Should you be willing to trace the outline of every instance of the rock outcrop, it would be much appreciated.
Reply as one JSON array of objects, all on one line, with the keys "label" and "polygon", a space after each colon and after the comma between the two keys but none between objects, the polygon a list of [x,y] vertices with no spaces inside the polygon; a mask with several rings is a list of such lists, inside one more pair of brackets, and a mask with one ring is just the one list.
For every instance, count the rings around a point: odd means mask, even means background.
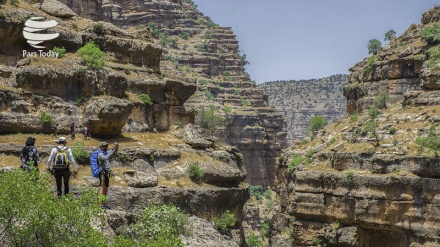
[{"label": "rock outcrop", "polygon": [[328,122],[332,122],[346,116],[346,100],[342,93],[343,87],[348,84],[346,75],[334,75],[329,77],[319,79],[295,81],[276,81],[263,83],[258,86],[269,96],[269,105],[275,107],[276,111],[282,113],[286,120],[287,124],[287,137],[288,143],[295,140],[300,140],[304,138],[307,132],[308,122],[313,116],[323,116]]},{"label": "rock outcrop", "polygon": [[344,88],[344,94],[347,98],[347,111],[351,117],[339,120],[324,129],[308,144],[295,143],[280,156],[277,176],[281,201],[280,211],[272,220],[272,244],[279,246],[436,246],[440,243],[439,210],[439,184],[438,157],[440,132],[438,127],[439,89],[435,83],[438,79],[438,58],[426,55],[439,47],[438,41],[433,43],[423,35],[425,28],[438,27],[438,15],[440,8],[436,7],[423,15],[422,24],[414,24],[399,37],[370,57],[350,68],[349,85]]}]

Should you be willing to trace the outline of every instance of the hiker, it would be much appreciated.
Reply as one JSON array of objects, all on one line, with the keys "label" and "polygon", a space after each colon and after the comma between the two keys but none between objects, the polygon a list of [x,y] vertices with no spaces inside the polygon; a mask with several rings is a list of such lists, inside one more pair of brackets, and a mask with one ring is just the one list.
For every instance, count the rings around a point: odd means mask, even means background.
[{"label": "hiker", "polygon": [[56,126],[55,124],[53,128],[53,132],[52,136],[56,137],[57,135],[58,128],[58,124],[56,124]]},{"label": "hiker", "polygon": [[27,171],[30,169],[36,168],[38,171],[38,166],[37,161],[39,161],[39,154],[37,150],[34,145],[35,145],[35,141],[36,139],[32,137],[28,137],[25,143],[25,146],[21,148],[20,153],[20,157],[22,164],[20,168]]},{"label": "hiker", "polygon": [[[114,142],[113,148],[108,151],[108,142],[100,142],[99,149],[93,152],[90,157],[90,163],[93,177],[98,178],[100,182],[100,186],[99,193],[104,196],[107,196],[109,184],[109,178],[111,177],[112,173],[110,165],[110,159],[113,155],[117,153],[119,146],[118,142]],[[109,207],[105,205],[105,201],[100,201],[100,205],[102,209],[109,209]]]},{"label": "hiker", "polygon": [[91,137],[91,126],[89,123],[87,126],[87,137],[89,141]]},{"label": "hiker", "polygon": [[70,127],[71,137],[72,140],[75,139],[75,126],[73,122]]},{"label": "hiker", "polygon": [[83,127],[81,131],[82,132],[84,136],[84,140],[87,140],[87,134],[88,136],[87,131],[87,127]]},{"label": "hiker", "polygon": [[62,196],[62,189],[61,191],[62,183],[62,179],[64,183],[64,195],[69,194],[69,181],[71,173],[69,166],[70,166],[70,162],[73,166],[74,171],[73,173],[74,177],[77,173],[77,165],[72,153],[71,149],[66,146],[68,140],[64,137],[60,137],[58,141],[58,146],[53,148],[47,162],[47,167],[48,171],[51,171],[55,178],[58,196]]}]

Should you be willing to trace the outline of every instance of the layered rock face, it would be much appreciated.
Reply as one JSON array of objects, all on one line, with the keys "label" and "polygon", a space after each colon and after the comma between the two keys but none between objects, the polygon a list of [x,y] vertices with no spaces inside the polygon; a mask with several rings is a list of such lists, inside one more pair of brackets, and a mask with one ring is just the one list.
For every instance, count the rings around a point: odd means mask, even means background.
[{"label": "layered rock face", "polygon": [[412,26],[403,34],[377,53],[354,66],[349,77],[349,86],[344,87],[344,93],[347,98],[347,111],[350,117],[339,120],[324,129],[308,144],[295,143],[280,156],[277,176],[282,207],[273,219],[272,245],[281,246],[437,246],[440,241],[439,211],[440,205],[438,200],[440,175],[438,168],[440,161],[438,157],[440,130],[438,126],[439,118],[439,90],[437,86],[439,62],[437,58],[425,55],[439,48],[439,43],[430,41],[424,34],[427,29],[438,25],[440,7],[436,7],[423,15],[422,24]]},{"label": "layered rock face", "polygon": [[282,113],[287,122],[287,139],[288,143],[294,140],[300,140],[304,138],[307,132],[308,122],[313,116],[323,116],[327,121],[332,122],[345,116],[346,114],[346,100],[342,93],[343,87],[348,84],[346,75],[335,75],[326,78],[297,81],[276,81],[264,83],[258,86],[269,96],[269,105],[275,107],[276,111]]},{"label": "layered rock face", "polygon": [[[285,136],[285,124],[281,115],[268,106],[267,96],[252,83],[243,68],[246,63],[245,56],[239,52],[238,41],[230,28],[218,26],[197,10],[191,2],[178,0],[156,1],[128,1],[124,0],[106,1],[64,1],[63,2],[73,9],[78,15],[96,20],[107,21],[121,27],[135,26],[140,29],[148,25],[155,34],[163,47],[162,59],[166,60],[161,65],[161,72],[167,76],[192,77],[187,80],[197,83],[197,90],[202,93],[194,95],[186,104],[187,108],[191,108],[200,113],[200,109],[216,106],[216,114],[224,117],[225,129],[220,131],[220,136],[228,143],[238,147],[243,156],[245,166],[248,171],[247,182],[267,186],[275,186],[275,159],[286,145]],[[206,92],[210,93],[211,97],[206,97]],[[166,42],[174,38],[175,41]]]}]

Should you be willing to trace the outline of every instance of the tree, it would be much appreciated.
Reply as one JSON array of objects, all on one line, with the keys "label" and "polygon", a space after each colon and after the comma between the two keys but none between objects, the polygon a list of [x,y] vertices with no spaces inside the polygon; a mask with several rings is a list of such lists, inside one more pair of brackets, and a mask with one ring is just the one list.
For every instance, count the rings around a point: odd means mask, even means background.
[{"label": "tree", "polygon": [[386,34],[385,32],[385,37],[384,41],[391,41],[392,37],[396,35],[396,32],[395,31],[391,29],[392,30],[389,30]]},{"label": "tree", "polygon": [[324,128],[328,123],[329,122],[322,117],[324,116],[313,116],[309,121],[309,125],[307,131],[314,136],[317,131]]},{"label": "tree", "polygon": [[370,39],[367,48],[368,46],[368,53],[371,54],[376,54],[378,51],[382,46],[381,42],[379,40],[375,39],[371,39],[371,41]]},{"label": "tree", "polygon": [[105,63],[105,53],[102,51],[100,49],[93,41],[89,41],[86,45],[80,48],[77,52],[77,53],[82,59],[82,63],[88,67],[90,69],[99,69],[104,67]]},{"label": "tree", "polygon": [[373,104],[378,108],[381,109],[385,109],[387,108],[387,104],[390,100],[390,98],[387,92],[381,92],[374,100]]}]

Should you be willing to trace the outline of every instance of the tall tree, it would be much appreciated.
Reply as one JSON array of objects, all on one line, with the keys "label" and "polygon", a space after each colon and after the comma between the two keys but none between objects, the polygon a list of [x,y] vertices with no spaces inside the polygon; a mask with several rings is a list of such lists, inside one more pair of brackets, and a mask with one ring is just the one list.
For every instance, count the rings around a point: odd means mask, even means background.
[{"label": "tall tree", "polygon": [[376,54],[378,51],[382,46],[381,42],[377,39],[373,39],[369,40],[368,44],[367,48],[368,46],[368,53],[371,54]]},{"label": "tall tree", "polygon": [[392,37],[396,35],[396,32],[395,31],[391,29],[392,30],[389,30],[386,34],[385,32],[385,37],[384,41],[391,41]]}]

